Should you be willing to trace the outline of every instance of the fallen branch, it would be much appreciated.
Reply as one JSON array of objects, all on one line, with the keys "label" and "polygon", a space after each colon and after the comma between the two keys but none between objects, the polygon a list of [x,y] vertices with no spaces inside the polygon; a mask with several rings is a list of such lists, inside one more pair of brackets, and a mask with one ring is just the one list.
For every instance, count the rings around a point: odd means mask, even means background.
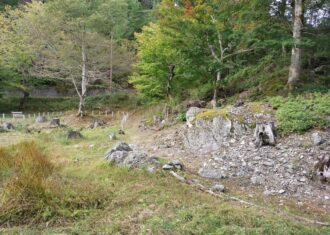
[{"label": "fallen branch", "polygon": [[216,193],[199,183],[195,183],[194,181],[185,179],[185,178],[179,175],[173,171],[170,171],[170,174],[180,181],[187,184],[197,188],[203,192],[207,193],[215,197],[230,200],[239,202],[239,203],[251,206],[265,210],[275,214],[278,214],[286,217],[293,218],[297,220],[303,221],[307,223],[320,225],[322,226],[326,226],[330,227],[330,224],[314,220],[299,216],[290,214],[282,211],[277,212],[265,207],[246,201],[236,197],[229,196],[223,193]]}]

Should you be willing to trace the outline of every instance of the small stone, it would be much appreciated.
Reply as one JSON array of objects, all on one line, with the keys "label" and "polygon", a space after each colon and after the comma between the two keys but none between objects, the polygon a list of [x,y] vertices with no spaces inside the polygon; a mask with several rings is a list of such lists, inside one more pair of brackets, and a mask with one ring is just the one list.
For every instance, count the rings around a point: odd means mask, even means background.
[{"label": "small stone", "polygon": [[266,189],[263,193],[264,196],[269,196],[273,193],[271,191],[267,190]]},{"label": "small stone", "polygon": [[325,142],[325,140],[319,132],[316,132],[312,134],[311,139],[314,145],[319,145]]},{"label": "small stone", "polygon": [[284,191],[286,190],[282,189],[277,192],[280,194],[284,194],[286,192]]},{"label": "small stone", "polygon": [[329,200],[330,198],[329,196],[324,196],[325,201],[326,200]]},{"label": "small stone", "polygon": [[269,166],[268,167],[274,166],[274,162],[269,161],[267,162],[263,162],[264,167],[265,166]]},{"label": "small stone", "polygon": [[146,171],[149,173],[154,173],[155,169],[156,168],[152,166],[148,166],[150,167],[147,167]]},{"label": "small stone", "polygon": [[299,181],[302,182],[306,182],[306,178],[300,178]]},{"label": "small stone", "polygon": [[174,168],[178,170],[182,170],[183,168],[183,164],[178,160],[174,160],[168,163],[168,165],[170,165],[174,167]]},{"label": "small stone", "polygon": [[224,192],[225,190],[225,186],[221,184],[216,184],[212,186],[211,189],[213,192]]},{"label": "small stone", "polygon": [[12,123],[6,122],[2,124],[2,129],[5,130],[10,130],[14,129],[14,127]]},{"label": "small stone", "polygon": [[165,170],[172,170],[174,167],[172,165],[166,164],[164,165],[163,165],[162,169]]},{"label": "small stone", "polygon": [[109,137],[111,141],[116,140],[117,140],[117,137],[115,133],[111,134],[110,133]]}]

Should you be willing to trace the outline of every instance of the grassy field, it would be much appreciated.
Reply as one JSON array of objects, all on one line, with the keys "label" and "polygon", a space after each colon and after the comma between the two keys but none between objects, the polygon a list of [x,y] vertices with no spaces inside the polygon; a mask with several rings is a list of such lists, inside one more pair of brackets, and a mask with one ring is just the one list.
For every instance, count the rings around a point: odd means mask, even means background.
[{"label": "grassy field", "polygon": [[[276,213],[277,204],[263,205],[272,210],[266,210],[215,197],[200,191],[179,181],[166,172],[160,170],[152,174],[148,173],[144,170],[121,168],[110,165],[103,159],[105,151],[115,143],[109,140],[108,134],[118,131],[118,120],[108,120],[108,126],[104,128],[90,129],[86,127],[90,120],[78,121],[72,116],[67,116],[64,121],[67,126],[53,129],[45,128],[39,133],[25,134],[23,126],[16,132],[0,133],[0,190],[1,194],[0,215],[0,234],[187,234],[330,234],[330,228],[310,224]],[[65,135],[69,125],[73,129],[82,129],[83,138],[76,140],[68,140]],[[137,131],[132,127],[128,127],[126,135],[118,137],[125,142],[133,138],[137,138]],[[304,210],[298,212],[286,207],[288,213],[302,214]],[[201,180],[197,176],[184,172],[184,176]],[[321,219],[329,221],[329,217],[325,216]]]}]

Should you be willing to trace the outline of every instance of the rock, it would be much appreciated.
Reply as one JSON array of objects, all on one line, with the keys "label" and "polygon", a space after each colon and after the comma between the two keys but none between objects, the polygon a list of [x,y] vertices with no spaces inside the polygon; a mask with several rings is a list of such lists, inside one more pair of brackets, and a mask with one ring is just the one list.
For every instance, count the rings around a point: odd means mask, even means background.
[{"label": "rock", "polygon": [[273,193],[271,191],[267,190],[266,189],[263,193],[264,196],[269,196]]},{"label": "rock", "polygon": [[124,130],[120,129],[118,132],[118,134],[122,135],[126,135],[125,134]]},{"label": "rock", "polygon": [[146,125],[146,121],[145,120],[141,120],[139,123],[138,128],[140,131],[145,131],[147,129]]},{"label": "rock", "polygon": [[252,176],[250,180],[253,185],[261,185],[264,181],[264,180],[262,176],[261,176],[256,175]]},{"label": "rock", "polygon": [[58,118],[53,118],[50,123],[51,126],[60,126],[60,119]]},{"label": "rock", "polygon": [[286,190],[282,189],[277,192],[280,194],[284,194],[286,192],[284,191]]},{"label": "rock", "polygon": [[255,143],[256,147],[260,147],[264,145],[270,145],[274,146],[276,143],[275,139],[276,133],[275,126],[273,122],[269,122],[267,123],[257,123],[256,126],[254,133]]},{"label": "rock", "polygon": [[325,140],[322,135],[318,132],[316,132],[312,134],[311,139],[314,145],[319,145],[325,142]]},{"label": "rock", "polygon": [[170,162],[169,161],[168,165],[173,166],[174,169],[181,170],[183,169],[183,165],[180,161],[176,160],[174,160]]},{"label": "rock", "polygon": [[213,192],[224,192],[225,190],[225,186],[221,184],[216,184],[212,186],[211,189]]},{"label": "rock", "polygon": [[136,146],[135,145],[133,150],[133,145],[129,147],[128,143],[120,142],[116,144],[110,149],[109,149],[105,155],[105,159],[109,161],[111,163],[113,163],[120,166],[126,166],[134,168],[151,167],[159,167],[160,163],[157,157],[151,157],[149,158],[147,154],[139,150],[138,150]]},{"label": "rock", "polygon": [[118,142],[120,143],[115,144],[110,151],[114,152],[115,151],[133,151],[133,150],[127,143],[123,142]]},{"label": "rock", "polygon": [[249,133],[250,129],[244,124],[240,124],[225,117],[219,116],[209,119],[201,119],[196,121],[195,124],[185,130],[184,135],[184,143],[185,147],[191,149],[195,150],[199,149],[210,150],[216,150],[220,147],[229,143],[228,139],[233,137],[240,138],[245,134]]},{"label": "rock", "polygon": [[198,174],[203,177],[211,179],[221,179],[226,178],[226,175],[222,173],[220,169],[213,168],[212,166],[205,165],[199,169]]},{"label": "rock", "polygon": [[2,124],[1,128],[6,131],[9,130],[13,130],[14,128],[13,124],[8,122],[6,122]]},{"label": "rock", "polygon": [[41,115],[37,116],[36,121],[34,122],[39,123],[43,123],[47,122],[47,118],[44,116],[39,116]]},{"label": "rock", "polygon": [[154,166],[151,166],[147,167],[146,171],[149,173],[154,173],[155,169],[155,167]]},{"label": "rock", "polygon": [[125,159],[128,155],[129,152],[125,151],[116,151],[106,156],[106,158],[110,163],[114,163],[118,165],[124,164],[123,163]]},{"label": "rock", "polygon": [[196,100],[194,101],[189,101],[187,105],[185,106],[188,108],[194,107],[201,108],[205,108],[207,104],[205,101],[202,101]]},{"label": "rock", "polygon": [[166,164],[164,165],[163,165],[162,169],[165,170],[172,170],[174,167],[172,165]]},{"label": "rock", "polygon": [[161,124],[162,120],[163,119],[159,116],[155,116],[157,115],[153,116],[153,125],[157,125]]},{"label": "rock", "polygon": [[117,140],[117,137],[115,133],[111,134],[110,133],[109,137],[111,141],[116,140]]},{"label": "rock", "polygon": [[80,132],[79,131],[75,131],[71,130],[67,132],[67,138],[70,139],[77,139],[82,138],[82,136]]},{"label": "rock", "polygon": [[143,165],[145,165],[146,162],[148,157],[147,154],[144,153],[139,151],[129,151],[127,157],[124,159],[123,164],[130,167],[133,167],[137,168]]},{"label": "rock", "polygon": [[162,165],[161,164],[158,158],[154,156],[153,156],[149,158],[148,161],[150,164],[158,168]]},{"label": "rock", "polygon": [[201,109],[197,107],[191,107],[186,113],[186,120],[188,127],[192,127],[192,124],[195,119],[197,114],[202,111],[201,110]]},{"label": "rock", "polygon": [[95,120],[90,124],[90,128],[92,129],[102,126],[106,125],[106,122],[102,120],[97,119]]},{"label": "rock", "polygon": [[234,107],[239,107],[244,105],[244,101],[240,100],[237,100],[235,104],[234,103]]}]

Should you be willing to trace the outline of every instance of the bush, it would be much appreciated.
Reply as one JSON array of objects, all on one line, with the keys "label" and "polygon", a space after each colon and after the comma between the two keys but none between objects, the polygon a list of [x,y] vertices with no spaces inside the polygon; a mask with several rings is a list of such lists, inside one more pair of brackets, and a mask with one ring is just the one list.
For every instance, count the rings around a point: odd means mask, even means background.
[{"label": "bush", "polygon": [[293,97],[286,99],[279,97],[274,97],[269,100],[273,107],[278,109],[276,114],[276,118],[278,123],[278,129],[284,134],[297,131],[298,132],[302,132],[314,127],[323,128],[330,127],[329,117],[330,115],[330,93],[322,95],[323,94],[311,94],[303,96]]},{"label": "bush", "polygon": [[185,122],[186,120],[186,116],[184,112],[180,112],[177,117],[177,120],[181,122]]}]

